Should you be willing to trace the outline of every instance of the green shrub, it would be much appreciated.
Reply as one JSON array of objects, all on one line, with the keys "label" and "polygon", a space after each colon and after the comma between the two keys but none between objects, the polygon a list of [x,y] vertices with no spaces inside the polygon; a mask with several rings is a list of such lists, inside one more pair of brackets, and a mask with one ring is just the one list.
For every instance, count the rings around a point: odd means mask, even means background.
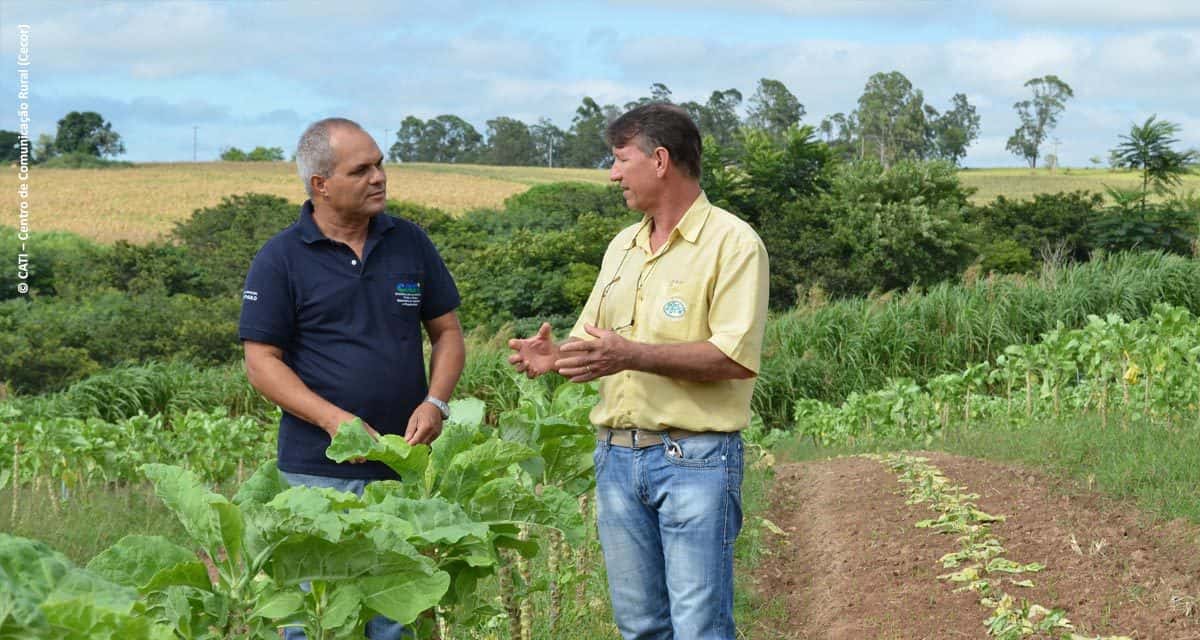
[{"label": "green shrub", "polygon": [[1168,205],[1150,205],[1143,209],[1128,210],[1117,207],[1109,209],[1094,219],[1089,229],[1093,235],[1095,246],[1109,252],[1133,250],[1154,250],[1181,255],[1191,255],[1194,242],[1197,236],[1197,218],[1200,214],[1200,210],[1178,208]]},{"label": "green shrub", "polygon": [[981,270],[985,273],[998,273],[1002,274],[1027,273],[1033,270],[1035,266],[1034,260],[1029,249],[1015,240],[1006,238],[994,241],[980,248],[979,262]]},{"label": "green shrub", "polygon": [[1044,249],[1053,250],[1060,246],[1065,250],[1065,258],[1078,262],[1087,261],[1092,250],[1097,246],[1091,224],[1101,210],[1103,199],[1101,195],[1084,191],[1076,191],[1071,193],[1037,194],[1030,200],[1015,200],[1000,196],[983,207],[971,207],[967,213],[967,221],[979,226],[988,243],[1014,242],[1025,249],[1032,264],[1040,263]]},{"label": "green shrub", "polygon": [[186,249],[197,270],[201,288],[212,295],[219,294],[236,295],[242,289],[251,260],[265,242],[280,231],[295,222],[298,217],[298,206],[278,196],[251,193],[224,198],[218,206],[198,210],[187,220],[177,223],[171,235]]},{"label": "green shrub", "polygon": [[11,300],[0,303],[0,323],[7,340],[0,344],[0,381],[9,381],[12,389],[21,393],[38,393],[59,389],[104,367],[156,359],[185,358],[204,364],[216,364],[234,361],[241,353],[236,331],[240,301],[234,296],[208,299],[185,295],[168,296],[159,291],[131,296],[111,289],[99,291],[90,296],[76,299],[50,297],[37,300]]},{"label": "green shrub", "polygon": [[[76,293],[84,294],[106,285],[105,277],[98,269],[107,259],[110,249],[75,234],[66,232],[50,232],[46,233],[32,233],[24,243],[28,257],[29,277],[24,282],[29,285],[30,295],[34,297],[43,296],[68,295]],[[0,253],[14,259],[21,250],[21,242],[16,229],[0,225]],[[0,300],[19,297],[16,286],[19,282],[16,268],[6,270],[0,276]]]}]

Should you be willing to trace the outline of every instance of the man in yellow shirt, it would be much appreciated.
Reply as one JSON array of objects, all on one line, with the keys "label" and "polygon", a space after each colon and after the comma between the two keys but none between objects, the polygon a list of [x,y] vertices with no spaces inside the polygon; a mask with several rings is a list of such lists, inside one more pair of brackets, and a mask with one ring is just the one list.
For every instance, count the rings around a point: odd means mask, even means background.
[{"label": "man in yellow shirt", "polygon": [[532,378],[553,369],[577,383],[599,379],[600,401],[590,415],[598,433],[595,457],[598,528],[605,558],[614,613],[624,639],[732,640],[735,636],[733,613],[733,544],[741,528],[742,441],[739,432],[749,424],[751,395],[758,370],[767,310],[768,262],[764,245],[749,224],[709,203],[700,187],[701,137],[695,125],[683,109],[668,104],[650,104],[633,109],[614,121],[605,133],[615,158],[609,179],[620,184],[628,206],[645,214],[642,221],[620,232],[608,246],[596,284],[567,342],[556,346],[546,323],[534,337],[510,341],[513,366]]}]

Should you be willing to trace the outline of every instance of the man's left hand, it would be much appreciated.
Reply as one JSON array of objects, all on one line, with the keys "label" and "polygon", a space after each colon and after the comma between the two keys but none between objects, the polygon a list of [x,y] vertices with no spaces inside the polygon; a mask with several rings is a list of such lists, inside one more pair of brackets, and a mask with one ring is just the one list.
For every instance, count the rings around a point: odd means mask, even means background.
[{"label": "man's left hand", "polygon": [[555,368],[572,382],[586,382],[632,368],[631,364],[635,353],[636,343],[626,339],[613,331],[601,329],[587,323],[584,330],[596,340],[577,340],[560,346],[560,352],[564,357],[556,361]]},{"label": "man's left hand", "polygon": [[443,419],[440,410],[429,402],[422,402],[412,413],[405,432],[405,440],[409,445],[430,444],[441,434],[443,427]]}]

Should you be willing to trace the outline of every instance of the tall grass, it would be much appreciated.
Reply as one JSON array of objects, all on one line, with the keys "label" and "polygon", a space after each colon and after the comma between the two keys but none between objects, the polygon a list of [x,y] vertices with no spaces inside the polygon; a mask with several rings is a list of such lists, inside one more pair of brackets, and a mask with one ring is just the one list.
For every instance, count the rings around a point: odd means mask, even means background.
[{"label": "tall grass", "polygon": [[60,392],[36,396],[14,398],[7,403],[8,407],[28,417],[40,416],[47,417],[98,418],[113,422],[127,419],[140,413],[148,415],[182,413],[192,410],[209,411],[215,407],[224,407],[232,417],[244,415],[265,419],[273,412],[273,406],[250,386],[240,363],[205,368],[185,361],[171,361],[113,367],[92,375]]},{"label": "tall grass", "polygon": [[878,389],[890,378],[904,377],[922,381],[939,374],[960,370],[973,363],[992,359],[1008,345],[1031,343],[1061,322],[1065,327],[1082,327],[1088,315],[1116,314],[1127,320],[1147,315],[1155,303],[1165,302],[1200,313],[1200,261],[1158,253],[1122,253],[1096,259],[1087,263],[1044,272],[1039,278],[1013,276],[982,279],[965,285],[940,284],[925,291],[838,302],[800,309],[775,318],[768,324],[764,347],[764,364],[754,398],[754,408],[772,427],[790,424],[794,398],[813,398],[839,404],[851,392]]}]

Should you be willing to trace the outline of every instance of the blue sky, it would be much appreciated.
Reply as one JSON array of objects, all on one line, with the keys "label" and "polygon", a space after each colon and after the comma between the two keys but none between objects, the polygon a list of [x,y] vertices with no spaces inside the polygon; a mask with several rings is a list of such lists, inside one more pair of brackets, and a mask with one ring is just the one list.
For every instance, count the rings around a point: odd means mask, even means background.
[{"label": "blue sky", "polygon": [[306,123],[331,114],[355,118],[380,139],[408,114],[424,118],[453,112],[484,131],[487,119],[503,115],[533,123],[543,115],[566,129],[583,96],[618,105],[648,94],[651,82],[666,83],[678,101],[703,100],[715,89],[737,88],[748,99],[762,76],[782,80],[807,108],[804,121],[814,125],[831,112],[850,112],[872,72],[899,70],[938,108],[945,109],[953,93],[965,92],[982,117],[981,138],[968,150],[967,166],[1019,166],[1019,160],[1003,149],[1018,121],[1011,104],[1027,96],[1024,80],[1053,72],[1076,91],[1055,133],[1064,165],[1087,166],[1090,156],[1104,156],[1130,124],[1154,114],[1180,124],[1183,145],[1200,147],[1200,1],[1025,0],[954,2],[763,0],[660,0],[588,2],[518,0],[410,2],[351,0],[336,2],[44,2],[0,0],[1,54],[13,71],[2,73],[0,128],[16,129],[16,25],[30,25],[33,133],[54,132],[57,120],[72,110],[99,110],[125,138],[128,161],[191,161],[194,127],[198,127],[198,158],[211,161],[223,147],[280,146],[290,152]]}]

